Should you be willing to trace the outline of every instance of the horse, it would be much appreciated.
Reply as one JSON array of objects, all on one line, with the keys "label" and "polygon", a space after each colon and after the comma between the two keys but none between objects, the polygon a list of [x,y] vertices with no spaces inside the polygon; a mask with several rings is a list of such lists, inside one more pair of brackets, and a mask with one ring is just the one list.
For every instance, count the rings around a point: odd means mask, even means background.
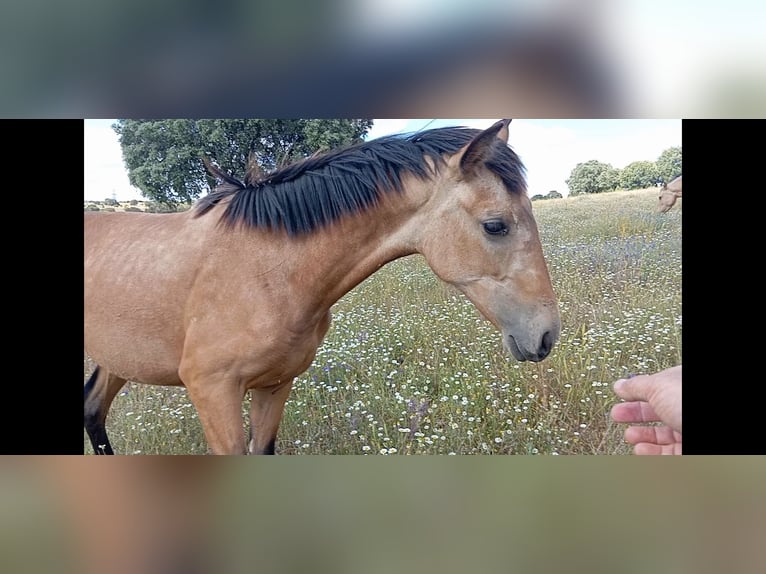
[{"label": "horse", "polygon": [[658,209],[659,212],[664,213],[668,212],[672,208],[676,201],[676,199],[682,197],[682,176],[680,175],[667,184],[664,184],[660,191]]},{"label": "horse", "polygon": [[[243,181],[206,161],[219,183],[187,211],[167,214],[85,212],[84,217],[85,248],[84,293],[85,353],[97,364],[84,389],[84,425],[96,454],[114,454],[104,424],[112,401],[128,380],[149,385],[183,385],[198,414],[210,454],[274,454],[278,429],[294,378],[309,367],[330,325],[332,304],[388,262],[419,252],[437,277],[460,290],[501,333],[504,348],[520,361],[543,361],[561,335],[559,310],[526,188],[526,168],[508,142],[509,120],[501,120],[485,130],[451,127],[385,137],[307,158],[268,174],[246,174]],[[241,408],[247,392],[251,395],[249,435],[245,433]]]}]

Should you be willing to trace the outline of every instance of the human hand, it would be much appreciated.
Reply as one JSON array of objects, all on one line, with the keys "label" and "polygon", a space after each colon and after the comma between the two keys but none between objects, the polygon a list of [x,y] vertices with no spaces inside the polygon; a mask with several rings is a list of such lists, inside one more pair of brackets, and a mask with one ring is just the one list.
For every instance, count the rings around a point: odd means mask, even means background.
[{"label": "human hand", "polygon": [[663,422],[662,426],[629,426],[625,432],[625,440],[634,445],[634,453],[638,455],[681,454],[682,448],[682,408],[681,397],[682,382],[681,365],[649,375],[640,375],[627,379],[621,379],[614,383],[615,393],[627,402],[616,404],[611,411],[611,417],[617,423],[636,423]]}]

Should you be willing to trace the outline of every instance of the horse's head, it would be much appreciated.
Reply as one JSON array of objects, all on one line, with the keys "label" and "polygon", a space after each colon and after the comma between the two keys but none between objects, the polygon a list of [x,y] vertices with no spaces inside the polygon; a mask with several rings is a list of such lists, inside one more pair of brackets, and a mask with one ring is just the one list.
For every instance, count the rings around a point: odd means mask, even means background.
[{"label": "horse's head", "polygon": [[682,176],[679,176],[672,180],[670,184],[664,183],[660,191],[658,207],[658,211],[662,213],[668,212],[674,205],[677,199],[682,196]]},{"label": "horse's head", "polygon": [[676,195],[672,192],[664,189],[662,189],[659,196],[658,211],[662,213],[666,213],[672,208],[676,201]]},{"label": "horse's head", "polygon": [[503,120],[479,133],[459,151],[446,159],[447,165],[440,173],[437,189],[426,204],[424,218],[420,219],[422,244],[418,247],[433,270],[441,279],[461,290],[490,322],[502,332],[504,344],[517,360],[541,361],[549,354],[560,333],[560,320],[557,301],[551,283],[530,201],[527,195],[523,164],[507,144],[509,120]]}]

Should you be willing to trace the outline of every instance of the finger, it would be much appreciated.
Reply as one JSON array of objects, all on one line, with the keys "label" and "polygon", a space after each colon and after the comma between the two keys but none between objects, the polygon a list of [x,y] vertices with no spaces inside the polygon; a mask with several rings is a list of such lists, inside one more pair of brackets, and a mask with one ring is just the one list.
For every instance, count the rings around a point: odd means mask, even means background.
[{"label": "finger", "polygon": [[613,388],[617,395],[624,400],[629,401],[645,401],[648,397],[648,389],[650,378],[646,375],[639,375],[626,379],[620,379],[614,383]]},{"label": "finger", "polygon": [[639,455],[682,455],[682,447],[681,443],[677,443],[666,445],[660,445],[648,443],[640,443],[634,446],[634,454]]},{"label": "finger", "polygon": [[627,428],[624,434],[626,441],[631,444],[648,443],[652,443],[660,445],[666,445],[673,444],[678,441],[676,435],[670,427],[661,426],[659,427],[645,427],[635,426]]},{"label": "finger", "polygon": [[637,401],[633,402],[620,403],[613,406],[611,410],[611,417],[616,422],[625,423],[656,422],[660,420],[652,407],[646,402]]}]

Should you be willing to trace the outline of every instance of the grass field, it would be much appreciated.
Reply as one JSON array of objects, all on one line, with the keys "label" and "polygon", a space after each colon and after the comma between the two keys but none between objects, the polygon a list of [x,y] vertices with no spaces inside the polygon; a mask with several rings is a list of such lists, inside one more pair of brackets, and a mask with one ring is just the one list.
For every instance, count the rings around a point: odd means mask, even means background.
[{"label": "grass field", "polygon": [[[607,413],[616,400],[610,386],[616,379],[632,373],[651,372],[681,363],[682,202],[665,214],[656,213],[657,191],[652,189],[539,201],[533,205],[562,318],[561,339],[549,357],[541,363],[519,363],[502,350],[500,335],[461,294],[438,280],[419,255],[393,261],[342,298],[333,308],[333,324],[310,369],[296,378],[278,437],[277,453],[290,454],[627,454],[631,450],[622,440],[623,425],[611,424]],[[206,446],[201,426],[184,389],[128,384],[114,402],[106,425],[113,447],[120,454],[205,454]],[[85,357],[85,381],[94,367]],[[93,452],[84,434],[85,453]]]}]

